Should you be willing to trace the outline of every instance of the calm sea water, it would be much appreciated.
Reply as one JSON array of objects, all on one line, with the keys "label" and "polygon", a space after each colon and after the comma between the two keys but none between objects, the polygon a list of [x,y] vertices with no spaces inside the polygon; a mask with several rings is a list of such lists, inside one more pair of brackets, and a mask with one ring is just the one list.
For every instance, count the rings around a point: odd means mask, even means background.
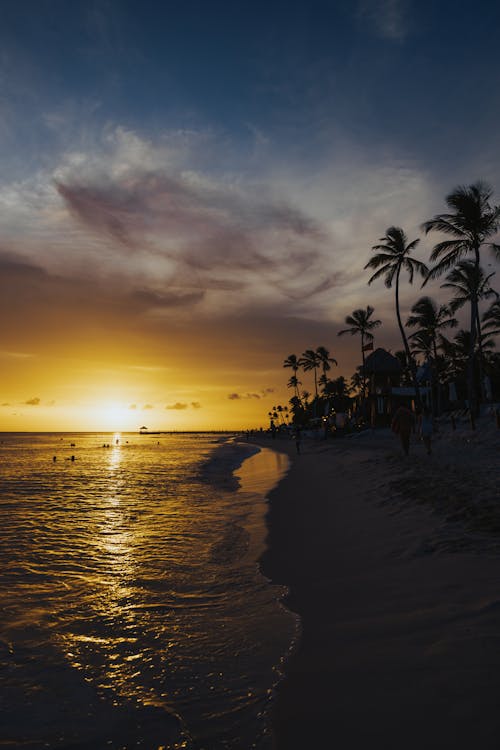
[{"label": "calm sea water", "polygon": [[112,748],[242,750],[271,748],[268,710],[282,664],[298,632],[296,618],[278,603],[284,591],[259,574],[258,559],[265,545],[265,496],[287,469],[286,457],[267,450],[252,456],[253,446],[213,435],[0,434],[0,747],[89,749]]}]

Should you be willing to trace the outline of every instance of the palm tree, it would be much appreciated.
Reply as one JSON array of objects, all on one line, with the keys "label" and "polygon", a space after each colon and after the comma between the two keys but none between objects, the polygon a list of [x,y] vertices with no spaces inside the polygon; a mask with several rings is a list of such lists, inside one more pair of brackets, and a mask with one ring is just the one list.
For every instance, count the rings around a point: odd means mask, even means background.
[{"label": "palm tree", "polygon": [[469,303],[472,309],[473,297],[476,301],[476,319],[475,323],[479,357],[479,376],[482,399],[485,400],[483,372],[484,358],[482,339],[481,322],[479,314],[479,300],[487,299],[497,294],[489,284],[489,280],[496,274],[493,272],[486,276],[481,266],[476,266],[475,262],[470,260],[463,260],[458,262],[456,267],[446,276],[446,282],[440,285],[444,288],[453,289],[455,293],[448,307],[454,312]]},{"label": "palm tree", "polygon": [[322,395],[325,396],[327,395],[328,387],[331,382],[325,372],[319,377],[318,381],[318,385],[321,387]]},{"label": "palm tree", "polygon": [[293,387],[295,390],[295,396],[300,399],[299,386],[301,383],[297,377],[297,373],[300,367],[299,360],[295,354],[291,354],[283,361],[283,368],[291,368],[293,371],[293,375],[287,383],[287,387]]},{"label": "palm tree", "polygon": [[[451,342],[443,336],[440,336],[440,345],[448,363],[451,376],[454,377],[462,373],[467,374],[469,358],[471,334],[469,330],[460,329]],[[480,335],[482,339],[481,344],[484,351],[491,351],[494,347],[494,342],[490,337],[491,333],[484,333]]]},{"label": "palm tree", "polygon": [[352,375],[350,380],[350,384],[351,390],[354,390],[355,392],[359,392],[363,390],[364,377],[359,366]]},{"label": "palm tree", "polygon": [[301,381],[299,381],[295,374],[291,376],[287,384],[287,387],[292,388],[294,388],[296,398],[300,398],[299,393],[299,385],[301,385]]},{"label": "palm tree", "polygon": [[[412,315],[407,319],[406,326],[411,327],[415,327],[426,332],[429,336],[432,342],[432,349],[435,357],[437,357],[437,335],[443,330],[447,328],[455,328],[458,324],[457,319],[452,316],[451,306],[441,305],[438,307],[437,303],[431,298],[427,296],[423,296],[412,306],[411,311]],[[413,334],[408,338],[412,338]]]},{"label": "palm tree", "polygon": [[396,350],[393,356],[399,361],[400,365],[400,370],[401,374],[400,376],[402,386],[411,386],[413,382],[412,376],[411,363],[415,362],[412,357],[409,361],[406,351],[404,349],[400,350]]},{"label": "palm tree", "polygon": [[423,356],[426,361],[435,359],[433,348],[433,341],[427,330],[420,329],[408,337],[412,353],[414,354]]},{"label": "palm tree", "polygon": [[331,364],[338,365],[336,358],[331,357],[329,352],[326,348],[322,346],[318,346],[316,349],[316,354],[318,358],[322,371],[322,376],[326,382],[327,377],[326,373],[331,369]]},{"label": "palm tree", "polygon": [[500,334],[500,298],[498,295],[497,298],[484,313],[482,317],[483,324],[483,330],[488,333],[489,336],[495,336]]},{"label": "palm tree", "polygon": [[386,287],[391,288],[395,281],[395,307],[398,324],[407,358],[411,366],[411,372],[417,406],[421,407],[421,400],[416,375],[415,363],[412,359],[408,342],[401,319],[399,300],[399,281],[402,268],[408,273],[409,283],[413,282],[414,273],[419,273],[424,279],[429,272],[427,266],[422,262],[410,257],[411,252],[416,248],[420,240],[416,239],[409,243],[403,229],[394,226],[387,229],[385,236],[379,240],[381,244],[373,246],[373,250],[381,251],[371,258],[364,267],[377,269],[367,283],[370,284],[384,274]]},{"label": "palm tree", "polygon": [[363,401],[365,399],[366,393],[365,358],[365,346],[366,342],[372,342],[374,337],[371,331],[381,325],[381,320],[370,320],[375,309],[369,305],[365,309],[357,309],[350,315],[345,318],[345,324],[351,327],[342,330],[338,332],[339,337],[348,333],[352,335],[360,334],[361,338],[362,370],[363,377],[362,394]]},{"label": "palm tree", "polygon": [[317,374],[317,370],[321,363],[319,356],[316,351],[311,349],[307,349],[302,355],[298,362],[305,372],[313,370],[314,374],[315,397],[317,398],[318,394]]},{"label": "palm tree", "polygon": [[483,269],[470,260],[463,260],[458,262],[456,266],[446,277],[445,283],[441,284],[441,288],[446,288],[454,290],[454,296],[449,304],[450,311],[455,312],[467,303],[470,303],[473,295],[475,292],[478,301],[482,299],[486,299],[497,295],[496,291],[492,288],[489,282],[496,272],[493,272],[486,276]]},{"label": "palm tree", "polygon": [[[422,225],[426,234],[432,231],[442,232],[452,238],[444,240],[436,244],[431,254],[431,261],[438,261],[428,275],[426,280],[439,277],[467,256],[472,255],[473,264],[479,269],[481,257],[481,250],[484,245],[489,246],[497,257],[500,257],[500,245],[487,241],[497,233],[500,220],[500,207],[491,205],[490,200],[493,190],[485,183],[479,181],[471,185],[456,187],[445,199],[450,212],[438,214],[433,218]],[[473,291],[470,298],[471,312],[470,335],[470,347],[467,374],[467,389],[471,415],[476,412],[475,378],[474,359],[477,339],[479,334],[477,326],[478,320],[478,302],[477,293]]]},{"label": "palm tree", "polygon": [[412,307],[410,316],[406,323],[406,327],[417,327],[418,330],[408,337],[412,342],[412,351],[417,352],[416,343],[419,348],[419,353],[424,353],[428,349],[427,358],[432,358],[434,362],[433,373],[437,375],[437,412],[441,412],[441,396],[439,383],[437,341],[438,333],[447,328],[455,328],[458,324],[457,319],[453,317],[449,308],[445,305],[438,306],[434,300],[428,296],[422,296]]}]

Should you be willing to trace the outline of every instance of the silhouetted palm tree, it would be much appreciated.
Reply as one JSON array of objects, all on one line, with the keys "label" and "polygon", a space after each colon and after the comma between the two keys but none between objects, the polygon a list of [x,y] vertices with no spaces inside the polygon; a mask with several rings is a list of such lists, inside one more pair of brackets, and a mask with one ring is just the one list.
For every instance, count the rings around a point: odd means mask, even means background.
[{"label": "silhouetted palm tree", "polygon": [[[489,246],[497,257],[500,257],[500,245],[489,241],[497,232],[500,220],[500,207],[491,205],[492,189],[485,183],[479,181],[469,186],[458,186],[445,199],[450,212],[438,214],[433,218],[422,225],[426,234],[431,231],[441,232],[451,237],[436,244],[431,254],[431,261],[437,261],[425,280],[439,277],[469,255],[472,255],[472,260],[476,268],[480,268],[481,250],[484,245]],[[473,292],[470,301],[471,306],[470,345],[467,380],[467,388],[471,414],[476,413],[475,374],[474,361],[476,342],[478,335],[478,301],[477,294]]]},{"label": "silhouetted palm tree", "polygon": [[291,368],[295,375],[300,367],[298,358],[295,354],[291,354],[283,361],[283,368]]},{"label": "silhouetted palm tree", "polygon": [[318,393],[317,374],[317,370],[320,366],[321,362],[319,356],[316,351],[311,349],[307,349],[302,355],[300,359],[298,360],[299,364],[305,372],[313,370],[314,374],[315,395],[317,399]]},{"label": "silhouetted palm tree", "polygon": [[328,387],[331,382],[325,372],[319,377],[318,381],[318,385],[320,386],[323,397],[327,395]]},{"label": "silhouetted palm tree", "polygon": [[414,354],[423,356],[425,360],[436,359],[433,350],[433,342],[431,337],[427,331],[423,329],[420,329],[408,337],[412,353]]},{"label": "silhouetted palm tree", "polygon": [[384,237],[379,240],[383,244],[374,245],[371,249],[380,251],[368,261],[364,268],[377,269],[367,283],[370,284],[381,276],[385,276],[385,285],[390,289],[395,282],[395,307],[398,324],[407,358],[410,365],[417,406],[421,407],[421,400],[416,375],[415,365],[412,359],[408,342],[401,319],[399,300],[399,281],[402,268],[408,273],[409,283],[413,282],[414,273],[418,273],[425,278],[429,272],[427,266],[422,262],[410,257],[411,252],[416,248],[420,240],[416,239],[409,243],[403,230],[398,227],[389,227]]},{"label": "silhouetted palm tree", "polygon": [[363,376],[362,395],[364,400],[366,393],[365,358],[365,346],[367,342],[373,341],[374,337],[371,331],[380,326],[381,320],[370,320],[375,309],[369,305],[364,309],[355,309],[350,316],[345,317],[345,324],[351,327],[342,330],[338,332],[339,337],[346,334],[356,335],[360,333],[361,339],[362,369]]},{"label": "silhouetted palm tree", "polygon": [[[411,314],[405,324],[409,327],[415,327],[426,332],[432,341],[434,356],[437,356],[437,335],[443,330],[447,328],[455,328],[458,324],[457,319],[453,317],[451,307],[444,305],[438,306],[436,302],[431,298],[427,296],[423,296],[411,307]],[[409,338],[415,337],[413,333]]]},{"label": "silhouetted palm tree", "polygon": [[294,388],[296,398],[300,398],[299,393],[299,386],[301,383],[296,376],[297,375],[292,375],[287,383],[287,387],[292,388]]},{"label": "silhouetted palm tree", "polygon": [[479,374],[481,394],[484,401],[485,396],[483,375],[484,355],[482,341],[481,321],[479,313],[479,301],[496,295],[489,282],[496,272],[493,272],[486,276],[483,269],[471,260],[461,260],[457,265],[446,277],[446,281],[440,287],[454,290],[454,296],[450,302],[450,309],[454,312],[462,307],[467,303],[471,306],[471,315],[475,298],[476,322],[476,333],[479,357]]},{"label": "silhouetted palm tree", "polygon": [[322,377],[327,380],[327,373],[331,368],[331,364],[338,365],[337,359],[331,357],[329,352],[324,346],[318,346],[316,349],[316,354],[319,360],[320,365],[322,370]]},{"label": "silhouetted palm tree", "polygon": [[500,297],[497,298],[484,313],[482,317],[484,332],[491,336],[495,336],[500,334]]},{"label": "silhouetted palm tree", "polygon": [[483,269],[470,260],[463,260],[458,262],[456,267],[447,275],[445,283],[441,284],[441,288],[447,288],[453,290],[454,295],[449,304],[450,311],[455,312],[467,303],[471,303],[472,296],[476,293],[478,301],[482,299],[487,299],[497,294],[490,284],[490,279],[495,275],[495,271],[486,276]]},{"label": "silhouetted palm tree", "polygon": [[351,390],[362,392],[363,388],[364,379],[363,374],[360,367],[358,367],[351,377],[350,382],[350,386]]},{"label": "silhouetted palm tree", "polygon": [[[471,335],[469,330],[460,329],[451,342],[443,336],[440,336],[440,346],[446,359],[448,379],[463,375],[467,377],[468,364],[470,357],[470,343]],[[494,347],[494,342],[489,333],[481,335],[481,343],[483,351],[491,351]]]},{"label": "silhouetted palm tree", "polygon": [[406,323],[407,327],[418,327],[417,331],[408,337],[412,345],[412,351],[416,353],[425,353],[428,349],[427,358],[432,358],[433,362],[432,372],[433,376],[433,381],[437,380],[437,410],[441,412],[441,406],[438,365],[437,338],[439,333],[445,329],[457,327],[458,321],[452,315],[449,308],[445,305],[438,306],[436,302],[428,296],[422,296],[411,308],[412,315],[410,315]]}]

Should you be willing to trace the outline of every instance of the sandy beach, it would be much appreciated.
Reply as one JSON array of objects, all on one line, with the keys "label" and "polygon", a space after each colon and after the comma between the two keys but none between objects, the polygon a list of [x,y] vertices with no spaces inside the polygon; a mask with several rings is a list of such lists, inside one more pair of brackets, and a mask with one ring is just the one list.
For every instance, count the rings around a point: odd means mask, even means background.
[{"label": "sandy beach", "polygon": [[290,589],[285,605],[300,615],[303,630],[297,647],[284,666],[285,678],[278,687],[273,715],[276,750],[313,747],[360,748],[497,748],[500,740],[500,515],[500,430],[491,416],[483,417],[473,432],[467,422],[458,422],[455,432],[446,421],[433,441],[433,455],[427,456],[423,445],[413,435],[409,458],[403,456],[397,437],[385,429],[324,442],[305,441],[299,456],[292,441],[263,439],[260,444],[288,454],[292,460],[290,472],[269,496],[268,548],[261,561],[264,574]]}]

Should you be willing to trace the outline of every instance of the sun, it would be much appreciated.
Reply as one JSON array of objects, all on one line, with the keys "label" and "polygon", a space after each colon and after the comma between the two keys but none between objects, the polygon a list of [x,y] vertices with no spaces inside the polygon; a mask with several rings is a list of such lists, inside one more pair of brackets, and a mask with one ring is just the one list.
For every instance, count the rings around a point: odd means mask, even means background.
[{"label": "sun", "polygon": [[97,407],[96,411],[99,417],[99,421],[103,429],[107,431],[116,431],[136,429],[135,424],[134,415],[128,406],[115,402],[107,402]]}]

